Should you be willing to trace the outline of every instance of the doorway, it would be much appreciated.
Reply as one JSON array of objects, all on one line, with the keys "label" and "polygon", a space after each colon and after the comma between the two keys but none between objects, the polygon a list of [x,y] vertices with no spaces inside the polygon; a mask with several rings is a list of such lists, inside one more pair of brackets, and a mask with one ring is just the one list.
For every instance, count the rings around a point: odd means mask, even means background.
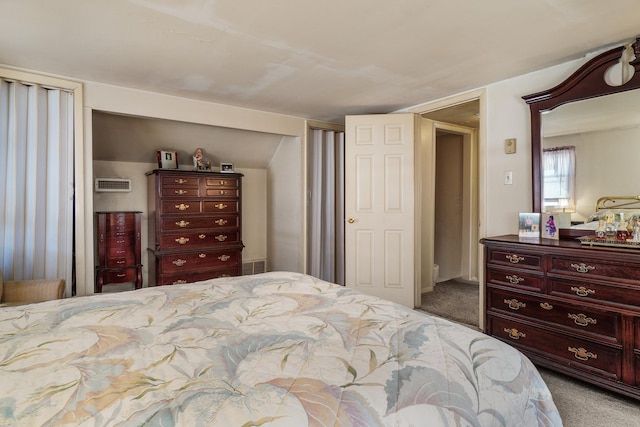
[{"label": "doorway", "polygon": [[[429,305],[436,297],[441,309],[449,305],[458,309],[465,306],[472,309],[467,318],[478,318],[479,296],[479,235],[478,198],[479,194],[478,177],[478,165],[479,100],[475,100],[421,114],[423,117],[433,121],[433,141],[435,148],[434,172],[435,186],[433,202],[434,206],[434,247],[433,251],[434,265],[433,289],[423,289],[423,305]],[[467,303],[462,305],[458,284],[471,285]]]}]

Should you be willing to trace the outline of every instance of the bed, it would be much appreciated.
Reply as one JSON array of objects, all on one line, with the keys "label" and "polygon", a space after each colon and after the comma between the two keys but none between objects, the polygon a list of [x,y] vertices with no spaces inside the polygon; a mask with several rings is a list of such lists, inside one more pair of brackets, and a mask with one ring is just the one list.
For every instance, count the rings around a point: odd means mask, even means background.
[{"label": "bed", "polygon": [[579,238],[583,244],[606,246],[625,246],[634,247],[640,245],[640,236],[633,241],[622,243],[613,239],[607,239],[603,240],[596,237],[597,231],[600,225],[600,220],[607,221],[609,216],[616,225],[622,220],[630,224],[632,229],[636,227],[640,228],[640,196],[634,195],[630,196],[604,196],[599,198],[595,204],[595,210],[587,219],[584,223],[576,224],[566,229],[560,229],[559,238]]},{"label": "bed", "polygon": [[269,273],[75,298],[0,309],[0,425],[65,425],[128,426],[148,425],[277,426],[558,426],[562,423],[548,388],[531,362],[515,349],[475,330],[302,274],[285,272]]}]

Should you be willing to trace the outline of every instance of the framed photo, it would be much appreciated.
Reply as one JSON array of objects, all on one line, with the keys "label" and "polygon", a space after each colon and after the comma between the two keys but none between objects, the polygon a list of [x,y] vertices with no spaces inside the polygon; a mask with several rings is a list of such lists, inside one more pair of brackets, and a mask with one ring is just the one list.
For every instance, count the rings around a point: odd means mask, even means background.
[{"label": "framed photo", "polygon": [[519,213],[519,231],[518,233],[520,237],[540,237],[540,213]]},{"label": "framed photo", "polygon": [[559,239],[560,228],[570,228],[570,213],[558,212],[552,212],[550,213],[545,213],[541,214],[540,227],[541,237],[552,239]]},{"label": "framed photo", "polygon": [[220,171],[223,172],[233,173],[234,172],[232,163],[221,163],[220,166]]},{"label": "framed photo", "polygon": [[157,153],[158,167],[162,169],[178,169],[178,155],[176,151],[170,151],[158,150]]}]

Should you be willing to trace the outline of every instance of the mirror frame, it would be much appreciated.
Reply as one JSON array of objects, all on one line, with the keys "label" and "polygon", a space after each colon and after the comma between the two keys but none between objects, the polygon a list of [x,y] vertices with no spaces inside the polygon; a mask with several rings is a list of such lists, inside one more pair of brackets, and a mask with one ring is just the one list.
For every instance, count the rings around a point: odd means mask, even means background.
[{"label": "mirror frame", "polygon": [[557,86],[547,90],[522,97],[530,107],[531,121],[532,184],[533,212],[542,212],[543,201],[542,126],[541,114],[552,110],[564,104],[617,93],[640,88],[640,37],[631,45],[634,58],[628,63],[634,68],[634,73],[628,81],[618,86],[612,86],[607,83],[605,77],[606,73],[610,68],[618,63],[627,45],[617,47],[600,54],[587,62],[569,77]]}]

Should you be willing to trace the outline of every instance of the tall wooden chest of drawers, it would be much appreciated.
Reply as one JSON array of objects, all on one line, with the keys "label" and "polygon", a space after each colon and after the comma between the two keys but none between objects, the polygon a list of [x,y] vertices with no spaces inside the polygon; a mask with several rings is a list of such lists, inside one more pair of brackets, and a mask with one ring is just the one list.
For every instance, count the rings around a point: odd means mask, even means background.
[{"label": "tall wooden chest of drawers", "polygon": [[484,239],[486,308],[485,313],[485,332],[511,344],[525,354],[535,363],[640,400],[640,250],[584,246],[575,240],[523,239],[513,235]]},{"label": "tall wooden chest of drawers", "polygon": [[96,275],[95,292],[101,293],[104,284],[134,282],[135,289],[140,289],[143,282],[141,256],[141,212],[133,211],[125,212],[96,212],[97,250]]},{"label": "tall wooden chest of drawers", "polygon": [[234,276],[241,275],[242,254],[243,244],[241,238],[241,174],[233,173],[195,172],[158,169],[148,173],[149,207],[148,215],[149,235],[149,285],[166,285],[191,282],[226,276]]}]

